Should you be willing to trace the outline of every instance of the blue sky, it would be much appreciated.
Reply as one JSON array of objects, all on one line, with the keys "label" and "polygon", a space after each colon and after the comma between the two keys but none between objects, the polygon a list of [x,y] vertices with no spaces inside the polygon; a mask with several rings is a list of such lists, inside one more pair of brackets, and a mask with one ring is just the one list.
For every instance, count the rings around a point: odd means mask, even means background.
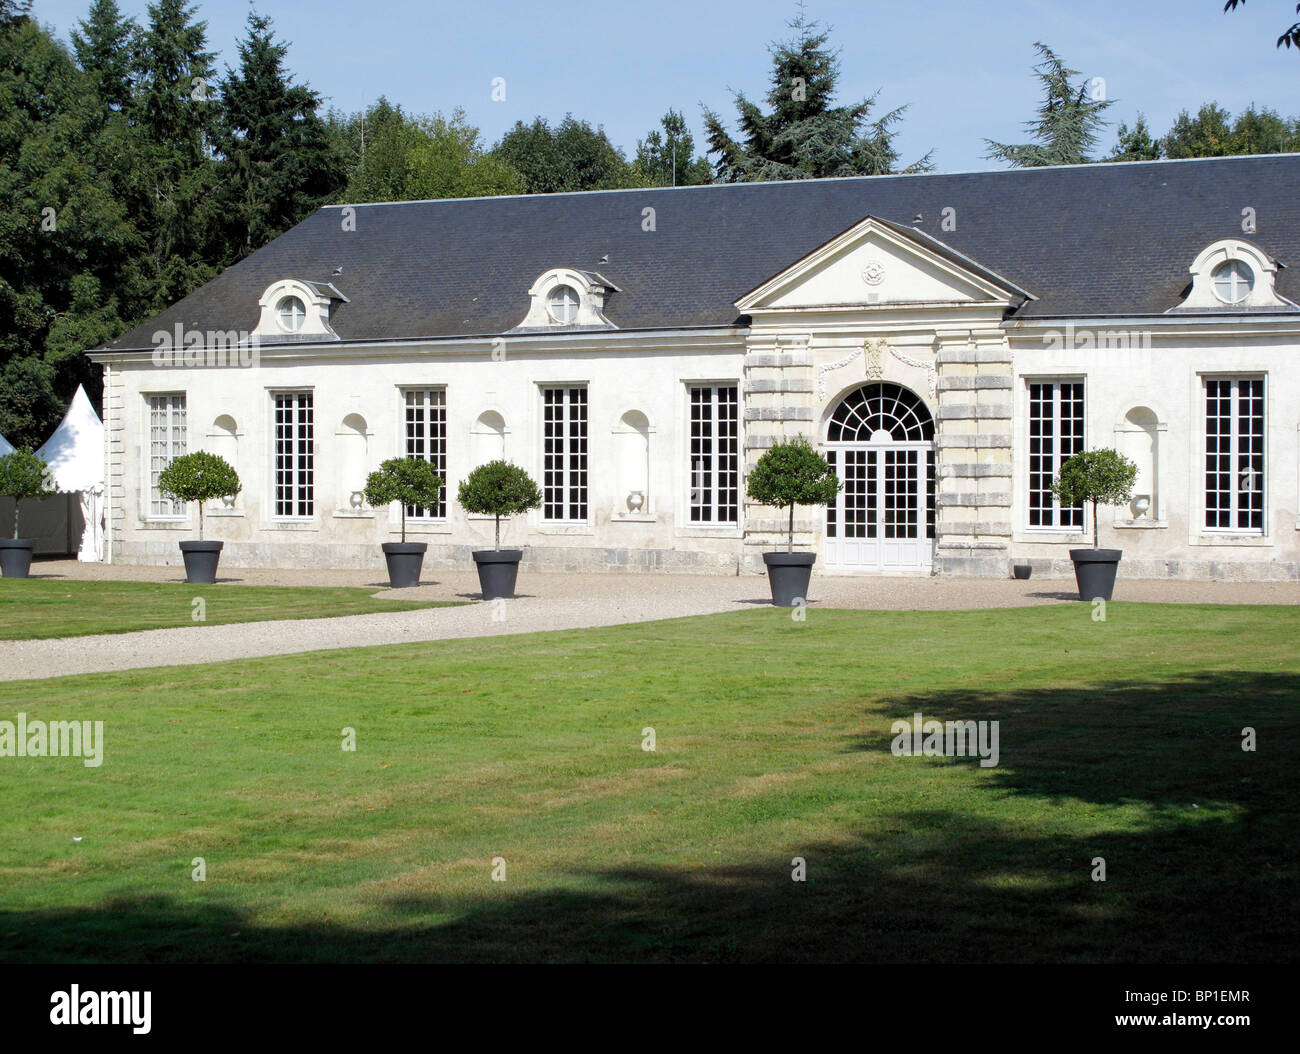
[{"label": "blue sky", "polygon": [[[732,119],[731,88],[759,101],[767,90],[767,43],[787,35],[793,0],[661,0],[571,7],[510,0],[442,2],[383,0],[259,0],[257,9],[273,18],[280,36],[291,43],[289,67],[335,106],[352,112],[383,94],[412,112],[448,112],[460,105],[491,144],[517,120],[541,115],[556,122],[568,112],[602,126],[628,154],[670,105],[684,112],[703,151],[701,102]],[[991,168],[983,138],[1018,142],[1038,100],[1032,43],[1041,39],[1087,78],[1103,77],[1115,125],[1143,110],[1157,133],[1163,133],[1180,110],[1214,99],[1235,113],[1253,101],[1289,116],[1299,112],[1300,54],[1273,46],[1277,36],[1295,20],[1293,0],[1253,0],[1225,15],[1222,0],[1136,0],[1086,3],[1040,0],[904,2],[873,0],[809,0],[808,14],[833,27],[832,42],[841,49],[843,100],[879,91],[882,108],[909,104],[898,142],[905,163],[932,149],[939,172]],[[199,2],[219,64],[232,61],[249,6],[235,0]],[[34,15],[63,39],[89,8],[89,0],[35,0]],[[118,0],[123,11],[144,20],[146,0]],[[506,101],[491,101],[492,78],[505,77]],[[1106,152],[1114,142],[1114,125],[1102,140]]]}]

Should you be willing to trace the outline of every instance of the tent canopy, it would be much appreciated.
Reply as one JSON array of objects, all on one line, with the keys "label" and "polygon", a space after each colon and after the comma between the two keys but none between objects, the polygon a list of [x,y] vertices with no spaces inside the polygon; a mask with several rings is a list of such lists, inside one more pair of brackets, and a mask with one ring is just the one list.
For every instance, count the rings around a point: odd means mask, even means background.
[{"label": "tent canopy", "polygon": [[0,458],[10,453],[14,450],[13,446],[2,436],[0,436]]},{"label": "tent canopy", "polygon": [[36,453],[49,464],[50,473],[60,493],[88,491],[103,483],[105,477],[104,466],[104,427],[83,389],[79,386],[63,420],[51,437]]}]

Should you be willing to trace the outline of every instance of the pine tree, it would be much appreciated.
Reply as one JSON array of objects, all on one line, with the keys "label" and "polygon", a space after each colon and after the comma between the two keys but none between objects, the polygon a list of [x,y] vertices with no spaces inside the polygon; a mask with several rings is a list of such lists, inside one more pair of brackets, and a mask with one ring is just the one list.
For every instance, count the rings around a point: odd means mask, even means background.
[{"label": "pine tree", "polygon": [[133,19],[123,16],[115,0],[93,0],[88,17],[78,23],[80,31],[72,30],[71,38],[78,65],[90,77],[100,101],[108,110],[120,112],[127,108],[132,99],[135,60],[132,52],[140,29]]},{"label": "pine tree", "polygon": [[1039,41],[1033,45],[1043,59],[1034,69],[1043,87],[1044,98],[1036,119],[1025,125],[1037,142],[1012,146],[985,139],[990,149],[987,158],[1006,161],[1017,167],[1034,167],[1050,165],[1083,164],[1091,162],[1090,152],[1098,141],[1100,129],[1105,123],[1102,114],[1114,101],[1094,98],[1087,82],[1075,86],[1071,80],[1079,71],[1067,68],[1051,49]]},{"label": "pine tree", "polygon": [[147,261],[155,275],[154,304],[160,310],[215,275],[217,253],[211,245],[211,232],[217,227],[209,199],[215,175],[210,143],[216,115],[212,53],[206,50],[206,22],[193,20],[195,9],[178,0],[159,0],[148,7],[148,25],[140,36],[136,75],[139,86],[132,103],[131,124],[139,132],[133,153],[134,175],[130,204],[148,238]]},{"label": "pine tree", "polygon": [[[880,92],[851,106],[832,106],[840,71],[838,52],[827,49],[829,30],[818,32],[819,23],[808,20],[802,11],[789,25],[796,35],[792,40],[772,45],[771,86],[765,99],[771,112],[766,114],[742,93],[734,95],[742,141],[732,138],[718,115],[706,108],[704,115],[710,154],[716,156],[715,171],[718,182],[740,182],[880,174],[897,171],[896,126],[907,107],[899,107],[874,120],[869,119]],[[933,167],[930,154],[905,168],[906,172],[926,171]]]},{"label": "pine tree", "polygon": [[300,221],[334,193],[343,183],[342,163],[332,147],[326,126],[317,113],[321,97],[306,85],[295,85],[283,66],[288,46],[275,40],[270,19],[251,11],[247,19],[247,37],[238,44],[240,70],[227,70],[222,82],[214,142],[223,159],[219,165],[220,215],[226,241],[225,264],[235,262]]}]

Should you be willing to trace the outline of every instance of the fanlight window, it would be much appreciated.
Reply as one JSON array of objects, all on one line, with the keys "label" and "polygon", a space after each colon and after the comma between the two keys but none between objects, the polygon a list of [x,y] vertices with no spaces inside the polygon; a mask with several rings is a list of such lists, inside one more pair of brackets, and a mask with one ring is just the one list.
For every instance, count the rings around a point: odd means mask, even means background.
[{"label": "fanlight window", "polygon": [[1233,259],[1226,262],[1217,267],[1212,274],[1214,292],[1219,299],[1228,304],[1239,304],[1246,300],[1254,286],[1254,274],[1250,267],[1242,261]]},{"label": "fanlight window", "polygon": [[877,433],[886,432],[893,441],[903,442],[932,441],[934,436],[934,424],[932,416],[919,397],[909,390],[896,384],[879,383],[866,385],[846,395],[836,408],[829,423],[827,438],[829,442],[869,442]]},{"label": "fanlight window", "polygon": [[302,328],[306,315],[305,307],[301,299],[295,296],[287,296],[280,300],[278,306],[278,315],[280,324],[287,332],[297,332]]}]

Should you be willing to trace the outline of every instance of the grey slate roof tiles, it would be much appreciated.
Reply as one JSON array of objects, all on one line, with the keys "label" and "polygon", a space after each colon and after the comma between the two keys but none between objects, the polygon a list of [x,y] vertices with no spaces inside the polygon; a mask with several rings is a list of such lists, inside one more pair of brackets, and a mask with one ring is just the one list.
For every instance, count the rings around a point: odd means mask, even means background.
[{"label": "grey slate roof tiles", "polygon": [[[162,313],[108,345],[109,350],[149,349],[154,331],[175,327],[253,330],[259,317],[258,299],[270,284],[284,277],[334,285],[348,300],[335,302],[330,323],[343,341],[497,335],[518,326],[528,309],[527,290],[544,270],[562,266],[597,271],[617,287],[605,300],[605,315],[622,330],[728,326],[738,322],[735,300],[869,215],[909,228],[918,213],[924,218],[917,229],[1034,295],[1017,310],[1017,317],[1160,315],[1179,302],[1189,282],[1188,266],[1200,250],[1222,237],[1247,239],[1290,268],[1278,271],[1277,292],[1300,302],[1300,154],[1097,165],[974,173],[898,176],[363,205],[355,206],[355,231],[344,230],[341,206],[326,207]],[[1242,209],[1254,208],[1258,232],[1242,233]],[[941,231],[943,209],[955,208],[956,230]],[[655,231],[642,230],[642,209],[655,208]]]}]

